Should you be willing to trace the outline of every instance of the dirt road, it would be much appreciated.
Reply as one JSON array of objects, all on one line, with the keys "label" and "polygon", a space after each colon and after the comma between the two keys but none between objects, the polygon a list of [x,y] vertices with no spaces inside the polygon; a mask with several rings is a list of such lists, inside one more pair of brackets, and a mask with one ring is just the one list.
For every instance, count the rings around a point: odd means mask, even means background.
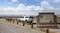
[{"label": "dirt road", "polygon": [[27,27],[16,25],[10,23],[3,19],[0,19],[0,33],[43,33],[45,32],[35,30]]}]

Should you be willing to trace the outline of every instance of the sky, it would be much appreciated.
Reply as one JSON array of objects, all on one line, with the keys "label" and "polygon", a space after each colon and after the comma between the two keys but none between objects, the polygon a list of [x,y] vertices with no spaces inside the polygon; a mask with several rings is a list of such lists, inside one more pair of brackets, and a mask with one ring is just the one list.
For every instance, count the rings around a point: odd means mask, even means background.
[{"label": "sky", "polygon": [[56,14],[60,14],[60,0],[0,0],[0,15],[38,15],[39,12],[55,12]]}]

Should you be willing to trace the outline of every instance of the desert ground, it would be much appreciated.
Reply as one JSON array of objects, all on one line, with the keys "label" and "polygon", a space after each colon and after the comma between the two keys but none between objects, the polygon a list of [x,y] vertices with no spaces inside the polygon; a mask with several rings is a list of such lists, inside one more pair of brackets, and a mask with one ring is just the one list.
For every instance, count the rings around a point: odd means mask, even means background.
[{"label": "desert ground", "polygon": [[25,27],[20,25],[9,23],[11,22],[8,22],[4,19],[0,19],[0,33],[45,33],[42,31],[38,31],[31,28]]},{"label": "desert ground", "polygon": [[[0,19],[0,33],[46,33],[45,28],[44,29],[42,28],[43,29],[39,28],[41,29],[36,28],[36,27],[35,25],[33,29],[32,30],[31,26],[26,24],[25,26],[22,26],[22,23],[20,23],[17,25],[15,21],[15,23],[11,22],[11,23],[7,21],[4,19]],[[60,29],[49,29],[49,33],[60,33]]]}]

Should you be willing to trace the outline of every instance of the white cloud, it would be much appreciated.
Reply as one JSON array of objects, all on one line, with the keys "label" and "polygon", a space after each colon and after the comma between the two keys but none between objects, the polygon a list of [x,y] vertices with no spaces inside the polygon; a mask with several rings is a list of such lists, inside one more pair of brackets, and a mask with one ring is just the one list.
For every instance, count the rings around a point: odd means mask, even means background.
[{"label": "white cloud", "polygon": [[21,11],[29,11],[27,12],[31,11],[34,12],[32,11],[37,11],[43,9],[39,6],[32,5],[28,6],[27,6],[23,4],[19,4],[17,8],[17,11],[19,9]]},{"label": "white cloud", "polygon": [[0,8],[0,14],[9,14],[7,15],[11,14],[12,16],[12,14],[17,15],[37,15],[39,9],[40,11],[41,9],[41,7],[39,6],[35,6],[33,5],[27,6],[21,3],[22,4],[19,4],[16,8],[10,7],[6,7]]},{"label": "white cloud", "polygon": [[[21,14],[30,15],[37,15],[37,13],[40,12],[41,8],[40,6],[35,6],[33,5],[27,6],[23,4],[19,4],[17,8],[15,9],[18,11],[23,13]],[[38,10],[39,10],[40,11],[38,11]],[[36,12],[35,13],[35,11],[36,11]]]},{"label": "white cloud", "polygon": [[27,6],[28,11],[29,10],[33,10],[38,11],[39,9],[39,11],[43,9],[39,6],[30,5],[32,6]]},{"label": "white cloud", "polygon": [[18,2],[18,0],[11,0],[11,2]]},{"label": "white cloud", "polygon": [[60,2],[60,0],[54,0],[55,4],[56,3]]},{"label": "white cloud", "polygon": [[[0,8],[0,14],[2,15],[3,14],[3,15],[37,15],[38,14],[38,12],[45,12],[45,11],[41,11],[41,10],[53,10],[53,12],[55,12],[55,13],[59,13],[60,11],[58,11],[59,9],[58,8],[55,8],[50,5],[47,1],[43,1],[43,2],[41,2],[41,7],[40,6],[30,5],[30,6],[27,6],[23,4],[22,3],[18,4],[18,6],[15,8],[14,7],[3,7],[3,8]],[[47,11],[50,12],[50,11]],[[52,11],[51,11],[52,12]]]},{"label": "white cloud", "polygon": [[41,8],[43,8],[45,10],[50,10],[54,9],[47,1],[43,1],[42,3],[41,1]]},{"label": "white cloud", "polygon": [[59,9],[60,11],[60,8],[55,8],[48,3],[47,1],[43,1],[42,3],[41,1],[41,8],[43,8],[43,12],[55,12],[57,14],[60,14],[59,11],[60,13]]},{"label": "white cloud", "polygon": [[59,3],[60,1],[60,0],[44,0],[49,2],[52,3]]},{"label": "white cloud", "polygon": [[22,11],[26,9],[26,6],[23,4],[19,4],[17,8],[15,9]]}]

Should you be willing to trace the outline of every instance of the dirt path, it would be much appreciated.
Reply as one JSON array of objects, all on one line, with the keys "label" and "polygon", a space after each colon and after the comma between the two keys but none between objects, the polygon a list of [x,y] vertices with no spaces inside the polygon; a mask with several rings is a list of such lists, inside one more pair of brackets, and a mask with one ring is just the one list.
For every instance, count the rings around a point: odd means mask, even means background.
[{"label": "dirt path", "polygon": [[7,22],[3,19],[0,19],[0,33],[45,33],[40,31],[39,31],[31,29],[32,28],[29,28],[22,26],[12,24]]}]

